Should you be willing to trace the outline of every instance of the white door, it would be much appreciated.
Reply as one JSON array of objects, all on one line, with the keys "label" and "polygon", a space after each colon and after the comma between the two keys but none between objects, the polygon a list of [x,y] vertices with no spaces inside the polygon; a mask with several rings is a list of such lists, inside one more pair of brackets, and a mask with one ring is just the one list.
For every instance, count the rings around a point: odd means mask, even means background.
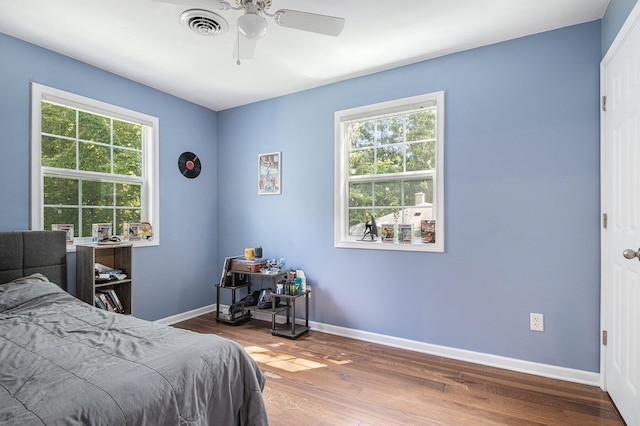
[{"label": "white door", "polygon": [[603,213],[607,214],[607,226],[602,233],[602,317],[603,327],[607,332],[607,343],[602,352],[602,364],[603,386],[608,392],[629,426],[640,426],[640,4],[637,4],[601,64],[602,95],[606,97],[606,106],[602,116],[602,193]]}]

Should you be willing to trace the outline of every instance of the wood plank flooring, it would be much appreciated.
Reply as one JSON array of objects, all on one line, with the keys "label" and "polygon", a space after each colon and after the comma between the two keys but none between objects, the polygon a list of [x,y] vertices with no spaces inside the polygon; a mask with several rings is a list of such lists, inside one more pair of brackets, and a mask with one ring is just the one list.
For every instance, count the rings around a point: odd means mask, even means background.
[{"label": "wood plank flooring", "polygon": [[270,422],[273,426],[326,425],[543,425],[624,425],[607,394],[595,387],[513,372],[321,333],[313,330],[296,340],[272,336],[268,322],[254,320],[239,326],[216,324],[215,314],[207,314],[173,326],[218,335],[240,342],[258,363],[267,378],[264,394]]}]

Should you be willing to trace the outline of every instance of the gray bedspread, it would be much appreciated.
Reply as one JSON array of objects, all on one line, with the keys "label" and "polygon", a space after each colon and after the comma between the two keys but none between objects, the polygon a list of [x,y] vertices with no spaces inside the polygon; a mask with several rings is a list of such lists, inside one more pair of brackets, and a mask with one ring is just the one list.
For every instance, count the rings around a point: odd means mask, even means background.
[{"label": "gray bedspread", "polygon": [[258,367],[239,344],[217,336],[191,332],[97,309],[77,300],[37,273],[28,279],[0,285],[0,424],[33,425],[79,424],[90,425],[268,425],[262,394],[265,379]]}]

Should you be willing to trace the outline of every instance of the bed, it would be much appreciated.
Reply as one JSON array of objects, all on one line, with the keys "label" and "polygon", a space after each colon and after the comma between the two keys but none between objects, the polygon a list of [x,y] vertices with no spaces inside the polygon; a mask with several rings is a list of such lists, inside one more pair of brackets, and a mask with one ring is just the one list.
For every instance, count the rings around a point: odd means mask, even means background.
[{"label": "bed", "polygon": [[268,425],[262,393],[265,380],[257,365],[239,344],[217,336],[186,331],[95,308],[67,294],[65,231],[19,231],[0,233],[0,424],[36,425],[71,424],[112,425]]}]

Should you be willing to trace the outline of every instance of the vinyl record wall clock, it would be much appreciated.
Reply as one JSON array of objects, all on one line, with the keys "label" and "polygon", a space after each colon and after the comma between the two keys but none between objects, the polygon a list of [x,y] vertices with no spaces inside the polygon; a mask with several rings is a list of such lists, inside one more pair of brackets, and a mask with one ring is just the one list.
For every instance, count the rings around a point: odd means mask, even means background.
[{"label": "vinyl record wall clock", "polygon": [[178,161],[178,165],[180,173],[184,176],[188,178],[196,178],[200,174],[201,168],[201,163],[197,155],[193,153],[189,152],[185,152],[180,155]]}]

